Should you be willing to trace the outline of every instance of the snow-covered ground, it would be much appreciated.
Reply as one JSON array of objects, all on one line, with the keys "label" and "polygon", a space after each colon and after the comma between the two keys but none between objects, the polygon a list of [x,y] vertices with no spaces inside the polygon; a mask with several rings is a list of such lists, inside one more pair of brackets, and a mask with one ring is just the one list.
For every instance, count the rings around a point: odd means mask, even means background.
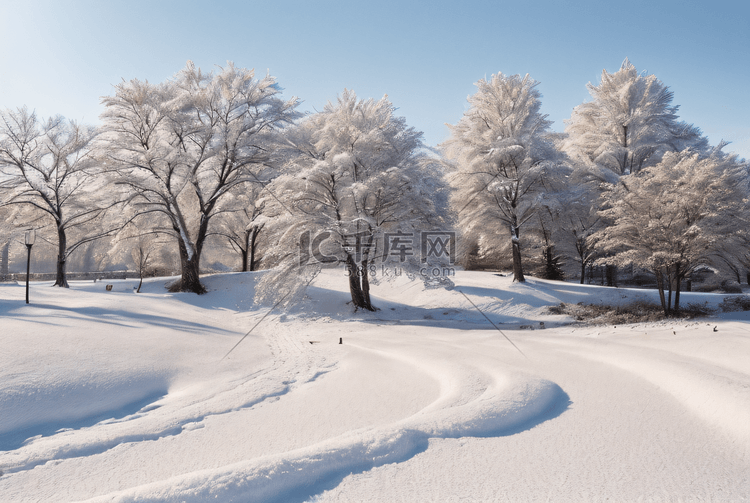
[{"label": "snow-covered ground", "polygon": [[[112,292],[105,291],[105,283],[73,282],[69,291],[32,283],[30,305],[24,305],[24,285],[0,285],[0,501],[239,501],[244,502],[663,501],[749,501],[750,495],[750,313],[731,313],[697,321],[678,320],[612,327],[575,327],[567,317],[548,314],[544,307],[562,302],[617,304],[656,297],[653,292],[531,280],[521,285],[493,273],[459,272],[453,290],[427,289],[405,277],[373,288],[376,313],[354,313],[347,304],[346,281],[341,271],[330,270],[315,279],[304,302],[283,315],[252,304],[256,273],[204,277],[208,295],[165,293],[165,279],[147,281],[141,294],[134,294],[135,281],[110,281]],[[684,293],[682,302],[720,303],[722,295]],[[492,326],[468,299],[486,314],[501,331]]]}]

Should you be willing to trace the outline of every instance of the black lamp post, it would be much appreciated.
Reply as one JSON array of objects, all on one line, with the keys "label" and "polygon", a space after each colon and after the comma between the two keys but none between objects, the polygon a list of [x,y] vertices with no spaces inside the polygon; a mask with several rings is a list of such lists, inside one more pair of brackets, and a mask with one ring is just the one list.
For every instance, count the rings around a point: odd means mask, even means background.
[{"label": "black lamp post", "polygon": [[35,239],[35,231],[32,229],[25,231],[25,244],[27,248],[28,252],[27,257],[27,263],[26,286],[26,304],[29,304],[29,285],[30,267],[30,263],[31,249],[34,243]]}]

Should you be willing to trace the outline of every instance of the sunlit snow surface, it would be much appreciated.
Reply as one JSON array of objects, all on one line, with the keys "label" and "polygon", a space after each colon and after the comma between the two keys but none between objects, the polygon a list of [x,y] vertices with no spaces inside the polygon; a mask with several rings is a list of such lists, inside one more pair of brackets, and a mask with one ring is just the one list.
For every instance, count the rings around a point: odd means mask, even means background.
[{"label": "sunlit snow surface", "polygon": [[[208,295],[167,294],[164,279],[147,282],[139,295],[134,293],[135,281],[108,281],[114,288],[108,293],[104,283],[72,282],[69,291],[32,283],[30,305],[25,305],[23,285],[0,284],[0,501],[168,501],[315,502],[383,501],[747,501],[750,496],[750,329],[745,312],[697,321],[673,321],[612,327],[576,327],[569,318],[547,314],[544,307],[561,301],[616,304],[657,297],[652,292],[530,280],[524,285],[492,273],[458,272],[455,290],[429,289],[404,277],[373,287],[376,313],[355,313],[347,304],[346,279],[340,271],[328,270],[314,281],[304,302],[286,314],[272,313],[226,358],[222,358],[269,309],[252,303],[256,272],[205,277]],[[721,303],[722,295],[683,293],[682,302]],[[460,293],[466,294],[504,333],[498,332]]]}]

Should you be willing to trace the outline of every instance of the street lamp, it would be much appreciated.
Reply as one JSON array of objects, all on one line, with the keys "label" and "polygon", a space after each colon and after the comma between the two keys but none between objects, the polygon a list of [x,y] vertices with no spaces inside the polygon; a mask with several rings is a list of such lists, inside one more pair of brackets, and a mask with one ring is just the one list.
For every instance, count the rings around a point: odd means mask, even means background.
[{"label": "street lamp", "polygon": [[30,267],[30,263],[31,249],[35,241],[35,231],[32,229],[25,231],[25,244],[27,248],[28,252],[27,257],[27,263],[26,286],[26,304],[29,304],[29,285]]}]

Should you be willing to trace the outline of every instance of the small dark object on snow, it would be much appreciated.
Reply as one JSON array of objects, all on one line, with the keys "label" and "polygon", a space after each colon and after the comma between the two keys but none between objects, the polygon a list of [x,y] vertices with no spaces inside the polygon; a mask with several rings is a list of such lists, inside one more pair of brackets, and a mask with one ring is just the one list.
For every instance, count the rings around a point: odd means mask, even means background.
[{"label": "small dark object on snow", "polygon": [[718,330],[716,325],[713,329],[713,332],[717,332]]},{"label": "small dark object on snow", "polygon": [[343,344],[343,338],[341,338],[340,337],[339,344]]},{"label": "small dark object on snow", "polygon": [[112,291],[113,285],[106,285],[106,291]]},{"label": "small dark object on snow", "polygon": [[320,341],[309,341],[309,342],[311,345],[315,343],[320,343]]}]

